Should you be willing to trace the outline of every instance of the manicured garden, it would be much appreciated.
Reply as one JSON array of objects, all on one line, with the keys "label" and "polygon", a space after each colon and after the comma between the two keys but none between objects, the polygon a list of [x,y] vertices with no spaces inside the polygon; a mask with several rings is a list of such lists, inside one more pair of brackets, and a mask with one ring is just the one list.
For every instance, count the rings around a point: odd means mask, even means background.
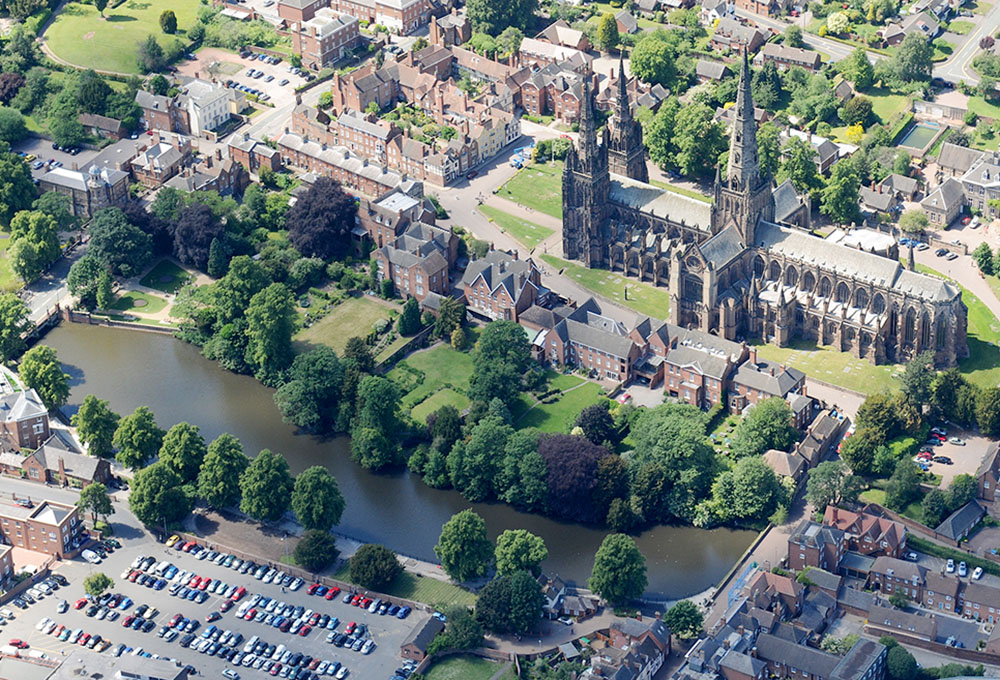
[{"label": "manicured garden", "polygon": [[[564,270],[565,275],[575,280],[582,286],[593,292],[641,313],[663,321],[669,316],[670,304],[670,293],[665,287],[658,287],[602,269],[591,269],[578,264],[566,261],[551,255],[543,254],[540,258],[552,267]],[[625,291],[627,286],[627,300]]]},{"label": "manicured garden", "polygon": [[411,412],[411,416],[414,421],[418,423],[422,423],[426,422],[427,416],[444,406],[452,406],[460,412],[469,407],[471,400],[464,394],[456,391],[450,388],[443,388],[433,394],[412,408]]},{"label": "manicured garden", "polygon": [[341,356],[349,338],[356,336],[365,337],[377,321],[388,318],[394,306],[368,296],[350,297],[335,306],[329,314],[316,322],[311,326],[303,329],[293,338],[297,351],[306,351],[318,345],[327,345]]},{"label": "manicured garden", "polygon": [[[405,392],[402,402],[404,407],[411,408],[445,387],[456,393],[464,393],[468,388],[473,369],[472,355],[468,352],[457,351],[447,344],[441,343],[430,349],[413,353],[393,368],[388,374]],[[470,339],[469,346],[473,343],[475,339]]]},{"label": "manicured garden", "polygon": [[552,235],[555,231],[519,218],[491,206],[482,205],[477,209],[489,219],[500,227],[504,232],[508,233],[531,250],[538,244]]},{"label": "manicured garden", "polygon": [[160,297],[136,291],[129,291],[124,294],[119,296],[110,307],[111,310],[127,312],[133,312],[145,314],[154,314],[158,313],[164,309],[167,303],[165,299]]},{"label": "manicured garden", "polygon": [[563,162],[556,161],[545,163],[532,163],[521,170],[505,184],[496,191],[497,195],[527,207],[561,219],[562,215],[562,178]]},{"label": "manicured garden", "polygon": [[445,658],[435,663],[424,674],[425,680],[488,680],[501,669],[501,664],[484,658],[469,655],[465,656],[453,656]]},{"label": "manicured garden", "polygon": [[[518,429],[533,427],[545,432],[568,433],[581,410],[587,406],[596,403],[602,399],[602,389],[597,383],[587,382],[561,393],[556,400],[551,403],[536,402],[521,414],[515,414],[515,425]],[[534,399],[527,395],[522,395],[522,406],[526,403],[523,398]]]},{"label": "manicured garden", "polygon": [[174,294],[193,279],[192,275],[172,261],[167,259],[162,259],[148,272],[140,280],[140,285],[169,294]]},{"label": "manicured garden", "polygon": [[[200,3],[196,0],[175,0],[168,4],[128,0],[115,8],[107,7],[103,19],[92,4],[69,3],[64,6],[44,34],[45,42],[56,56],[79,67],[107,70],[123,73],[139,73],[137,61],[138,46],[150,34],[155,35],[162,47],[169,41],[182,40],[184,32],[194,23]],[[163,10],[169,8],[175,13],[178,24],[178,37],[167,36],[161,31],[159,17]]]}]

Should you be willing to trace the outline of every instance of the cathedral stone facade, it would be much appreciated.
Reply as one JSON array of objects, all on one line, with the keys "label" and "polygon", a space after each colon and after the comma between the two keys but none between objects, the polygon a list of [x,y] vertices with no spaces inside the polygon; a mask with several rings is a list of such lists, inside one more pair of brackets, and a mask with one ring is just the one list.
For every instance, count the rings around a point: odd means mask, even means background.
[{"label": "cathedral stone facade", "polygon": [[834,347],[875,363],[903,362],[926,350],[934,351],[937,366],[952,366],[967,354],[967,310],[958,287],[940,278],[919,274],[886,257],[828,242],[799,229],[775,223],[774,181],[760,168],[748,62],[743,56],[726,177],[716,176],[712,205],[648,185],[640,124],[632,117],[622,70],[613,123],[597,135],[588,78],[579,124],[580,142],[568,152],[563,175],[563,255],[592,267],[613,269],[671,289],[670,322],[735,340],[757,337],[784,347],[796,338]]}]

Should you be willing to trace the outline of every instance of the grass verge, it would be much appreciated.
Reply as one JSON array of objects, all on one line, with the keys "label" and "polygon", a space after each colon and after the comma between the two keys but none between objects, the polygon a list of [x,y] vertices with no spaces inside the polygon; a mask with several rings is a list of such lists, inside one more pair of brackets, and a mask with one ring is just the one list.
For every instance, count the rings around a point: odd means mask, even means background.
[{"label": "grass verge", "polygon": [[[474,606],[476,601],[475,594],[451,583],[425,577],[407,572],[403,572],[391,585],[386,591],[386,595],[404,598],[440,607],[451,605],[457,605]],[[332,577],[343,582],[351,583],[349,571],[349,566],[345,564]]]},{"label": "grass verge", "polygon": [[563,163],[559,161],[544,163],[530,163],[496,191],[497,195],[527,207],[561,219],[562,215],[562,177]]},{"label": "grass verge", "polygon": [[669,316],[670,306],[670,292],[665,288],[661,288],[602,269],[591,269],[544,253],[540,258],[553,267],[564,270],[565,275],[575,280],[582,286],[593,292],[640,313],[659,319],[665,319]]},{"label": "grass verge", "polygon": [[552,235],[555,231],[516,217],[494,207],[486,205],[482,205],[477,209],[489,219],[498,225],[503,231],[508,233],[530,249],[534,249],[538,244]]}]

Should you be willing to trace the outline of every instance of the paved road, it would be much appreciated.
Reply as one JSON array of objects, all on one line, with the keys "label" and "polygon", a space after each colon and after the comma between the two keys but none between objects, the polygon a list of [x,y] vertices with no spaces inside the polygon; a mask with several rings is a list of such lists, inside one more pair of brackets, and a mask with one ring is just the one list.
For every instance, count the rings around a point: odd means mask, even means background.
[{"label": "paved road", "polygon": [[22,296],[29,307],[29,319],[32,323],[36,323],[40,320],[55,306],[61,303],[69,294],[66,278],[72,265],[87,252],[87,242],[78,246],[68,255],[58,260],[48,272],[24,289]]},{"label": "paved road", "polygon": [[978,45],[980,39],[985,36],[995,34],[997,28],[1000,24],[1000,3],[994,3],[992,7],[984,17],[974,17],[975,28],[966,38],[965,43],[946,61],[936,65],[933,72],[934,76],[943,78],[953,82],[965,82],[969,84],[977,84],[981,77],[972,69],[971,64],[976,55],[981,51]]},{"label": "paved road", "polygon": [[[832,61],[838,61],[846,57],[854,51],[855,47],[809,33],[803,31],[803,42],[810,47],[815,50],[829,55]],[[786,22],[761,16],[738,8],[735,13],[738,17],[752,21],[760,27],[783,33],[790,24]],[[870,59],[874,62],[880,55],[869,53]]]}]

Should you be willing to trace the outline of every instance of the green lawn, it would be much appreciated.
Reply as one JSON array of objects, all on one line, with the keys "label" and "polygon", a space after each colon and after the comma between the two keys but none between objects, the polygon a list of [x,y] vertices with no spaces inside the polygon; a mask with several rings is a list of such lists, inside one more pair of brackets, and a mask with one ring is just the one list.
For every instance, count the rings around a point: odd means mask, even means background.
[{"label": "green lawn", "polygon": [[518,428],[535,427],[544,432],[551,432],[568,433],[580,411],[585,407],[598,402],[603,399],[600,386],[594,383],[587,383],[563,393],[558,400],[550,404],[537,404],[522,415],[515,424]]},{"label": "green lawn", "polygon": [[533,209],[561,219],[562,199],[562,176],[563,162],[556,161],[542,164],[532,163],[528,165],[497,190],[497,195]]},{"label": "green lawn", "polygon": [[165,308],[167,301],[160,297],[136,291],[130,291],[118,297],[111,306],[111,310],[155,314],[161,311]]},{"label": "green lawn", "polygon": [[350,337],[367,335],[377,320],[389,318],[390,307],[367,296],[348,298],[348,299],[334,307],[331,313],[308,328],[303,329],[295,335],[294,342],[298,351],[307,351],[318,345],[326,345],[341,355]]},{"label": "green lawn", "polygon": [[[386,590],[385,594],[425,603],[437,607],[452,605],[459,605],[474,606],[476,601],[476,594],[450,583],[406,572],[403,572]],[[350,583],[349,572],[349,566],[346,564],[334,574],[333,578]]]},{"label": "green lawn", "polygon": [[11,243],[9,233],[3,232],[3,237],[0,241],[0,290],[7,292],[14,292],[21,288],[23,284],[22,280],[13,271],[10,260],[4,255]]},{"label": "green lawn", "polygon": [[559,373],[550,370],[546,372],[546,377],[550,388],[553,389],[565,390],[583,383],[584,379],[571,373],[567,374]]},{"label": "green lawn", "polygon": [[993,119],[1000,119],[1000,107],[988,102],[981,96],[977,95],[969,98],[969,102],[968,106],[969,110],[980,116],[987,117]]},{"label": "green lawn", "polygon": [[780,347],[770,344],[757,344],[758,356],[791,366],[803,371],[811,377],[866,394],[884,389],[898,386],[898,381],[894,374],[902,370],[902,366],[890,365],[875,365],[864,359],[857,359],[847,352],[841,352],[831,346],[819,346],[809,341],[795,341],[788,347]]},{"label": "green lawn", "polygon": [[965,5],[966,8],[974,12],[974,14],[986,14],[993,7],[992,3],[981,0],[973,0]]},{"label": "green lawn", "polygon": [[470,399],[465,395],[450,388],[444,388],[433,394],[411,409],[411,416],[416,423],[425,423],[428,415],[447,405],[453,406],[460,412],[470,405]]},{"label": "green lawn", "polygon": [[649,184],[668,191],[686,196],[704,202],[709,203],[713,203],[713,198],[697,191],[656,180],[650,180]]},{"label": "green lawn", "polygon": [[[859,497],[860,500],[868,503],[875,503],[885,507],[885,490],[874,488],[863,492]],[[918,522],[923,522],[921,503],[919,500],[908,505],[900,514],[905,516]]]},{"label": "green lawn", "polygon": [[144,276],[140,280],[140,285],[170,294],[174,294],[195,277],[173,262],[167,259],[162,259]]},{"label": "green lawn", "polygon": [[[423,374],[423,381],[413,387],[403,398],[403,406],[410,407],[444,387],[449,387],[458,392],[464,392],[468,389],[470,377],[473,371],[473,365],[471,353],[455,351],[450,345],[442,343],[430,349],[416,352],[405,359],[405,365]],[[407,384],[406,369],[398,365],[389,372],[388,376],[403,385]]]},{"label": "green lawn", "polygon": [[906,96],[893,94],[886,88],[873,87],[862,93],[867,97],[871,99],[873,112],[879,118],[882,123],[888,123],[894,116],[907,108],[908,101]]},{"label": "green lawn", "polygon": [[531,250],[542,241],[552,235],[554,231],[545,227],[526,221],[495,208],[487,205],[480,205],[478,210],[502,229]]},{"label": "green lawn", "polygon": [[488,680],[501,669],[501,663],[482,658],[469,655],[470,656],[452,656],[435,663],[424,674],[425,680]]},{"label": "green lawn", "polygon": [[960,35],[965,35],[972,31],[975,25],[972,21],[959,20],[955,20],[948,24],[947,31]]},{"label": "green lawn", "polygon": [[[137,58],[138,45],[150,34],[155,35],[161,46],[171,40],[182,41],[187,28],[193,26],[200,3],[196,0],[175,0],[169,3],[157,3],[140,0],[128,0],[123,4],[106,10],[106,18],[102,19],[93,5],[72,2],[65,5],[44,35],[47,44],[57,56],[82,68],[92,68],[127,73],[139,73]],[[162,34],[159,24],[159,15],[169,6],[179,20],[177,38]]]},{"label": "green lawn", "polygon": [[[550,265],[559,269],[565,269],[565,274],[574,279],[583,287],[643,314],[662,320],[669,316],[670,304],[670,295],[668,289],[622,276],[620,274],[600,269],[592,269],[545,254],[540,257]],[[626,301],[624,292],[626,285],[628,292]]]}]

